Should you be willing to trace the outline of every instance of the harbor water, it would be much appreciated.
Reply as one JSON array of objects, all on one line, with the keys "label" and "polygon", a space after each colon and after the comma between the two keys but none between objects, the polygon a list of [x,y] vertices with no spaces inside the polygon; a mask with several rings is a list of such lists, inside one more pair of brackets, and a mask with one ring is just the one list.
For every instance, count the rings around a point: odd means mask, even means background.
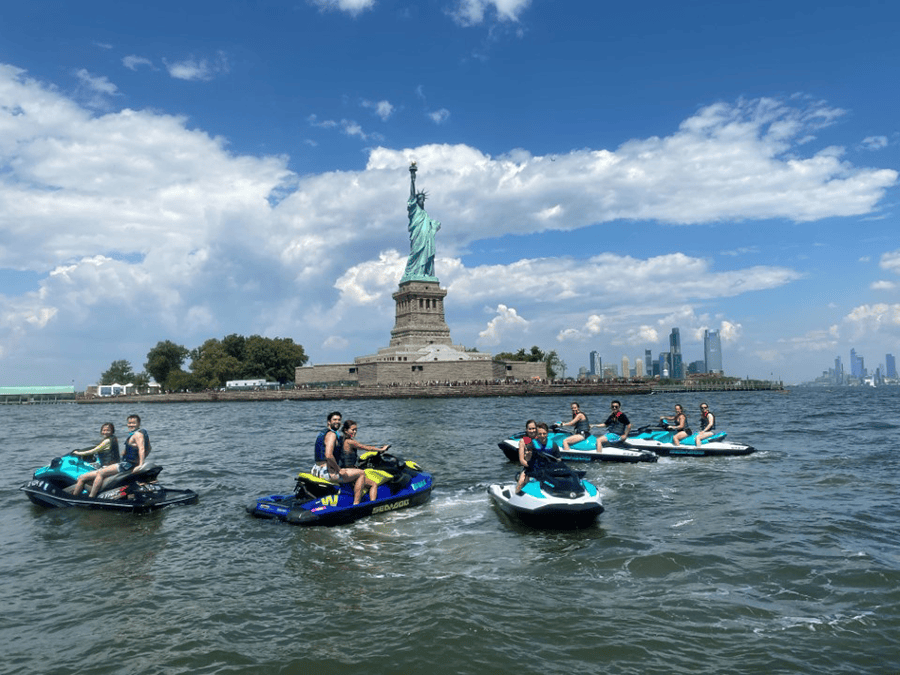
[{"label": "harbor water", "polygon": [[[551,422],[568,419],[569,400],[551,397],[363,401],[1,406],[0,450],[5,468],[0,486],[0,588],[5,605],[0,617],[0,674],[101,675],[408,673],[660,674],[891,673],[900,671],[900,388],[703,394],[732,440],[752,443],[759,451],[747,457],[660,459],[658,463],[581,465],[603,494],[606,509],[595,526],[579,531],[535,531],[505,519],[487,499],[488,484],[512,481],[515,471],[496,444],[531,418]],[[362,443],[392,443],[392,452],[417,462],[436,477],[430,502],[335,528],[305,528],[249,517],[244,506],[260,495],[291,491],[295,474],[311,465],[313,441],[331,409],[357,421]],[[98,441],[101,422],[113,420],[122,440],[128,413],[141,414],[164,485],[197,490],[200,502],[140,516],[31,505],[19,486],[53,457]],[[623,409],[636,425],[649,424],[681,402],[696,428],[700,394],[623,396]],[[594,423],[609,413],[609,397],[587,397],[579,402]]]}]

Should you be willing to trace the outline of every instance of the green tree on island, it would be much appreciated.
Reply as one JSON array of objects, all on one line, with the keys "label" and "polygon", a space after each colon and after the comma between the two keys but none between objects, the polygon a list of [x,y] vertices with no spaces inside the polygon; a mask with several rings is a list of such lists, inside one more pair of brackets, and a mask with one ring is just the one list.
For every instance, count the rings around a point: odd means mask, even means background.
[{"label": "green tree on island", "polygon": [[246,340],[246,354],[244,364],[244,378],[257,377],[283,384],[294,380],[296,367],[304,365],[308,359],[302,346],[295,344],[291,338],[264,338],[256,334]]},{"label": "green tree on island", "polygon": [[565,363],[560,360],[556,351],[551,351],[546,353],[537,346],[532,346],[530,350],[526,352],[525,348],[520,349],[516,352],[503,352],[496,354],[493,358],[498,361],[513,361],[542,362],[546,362],[546,371],[548,379],[555,379],[560,372],[564,373],[565,369]]},{"label": "green tree on island", "polygon": [[154,380],[162,386],[170,388],[167,382],[170,372],[179,370],[190,352],[184,347],[167,340],[160,342],[147,353],[147,361],[144,365],[145,370],[152,376]]},{"label": "green tree on island", "polygon": [[[261,379],[282,384],[294,381],[295,369],[309,361],[304,349],[290,338],[265,338],[256,334],[248,338],[232,333],[222,339],[211,338],[195,349],[190,350],[169,340],[161,341],[147,353],[146,373],[134,374],[128,360],[114,361],[111,366],[101,377],[101,384],[133,383],[140,389],[145,388],[150,376],[167,391],[197,391],[222,387],[231,379]],[[189,373],[181,367],[189,356],[191,360]]]},{"label": "green tree on island", "polygon": [[112,384],[126,384],[131,383],[135,376],[129,361],[125,360],[117,360],[112,362],[110,368],[101,375],[99,384],[107,385]]},{"label": "green tree on island", "polygon": [[[231,338],[238,337],[242,343],[245,339],[241,336],[229,336],[221,341],[213,338],[206,341],[199,347],[191,351],[191,370],[198,383],[202,383],[203,388],[217,388],[223,386],[228,380],[239,379],[243,372],[242,358],[234,355],[233,350],[229,350],[227,341]],[[243,348],[237,352],[243,354]],[[230,342],[235,345],[235,340]]]}]

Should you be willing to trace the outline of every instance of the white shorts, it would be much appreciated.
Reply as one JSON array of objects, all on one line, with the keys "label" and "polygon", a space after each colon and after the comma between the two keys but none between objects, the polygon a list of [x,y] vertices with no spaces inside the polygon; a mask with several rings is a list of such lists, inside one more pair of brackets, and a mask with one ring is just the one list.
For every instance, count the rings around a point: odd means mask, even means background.
[{"label": "white shorts", "polygon": [[317,477],[333,482],[335,482],[330,473],[326,464],[324,467],[317,464],[314,464],[309,473]]}]

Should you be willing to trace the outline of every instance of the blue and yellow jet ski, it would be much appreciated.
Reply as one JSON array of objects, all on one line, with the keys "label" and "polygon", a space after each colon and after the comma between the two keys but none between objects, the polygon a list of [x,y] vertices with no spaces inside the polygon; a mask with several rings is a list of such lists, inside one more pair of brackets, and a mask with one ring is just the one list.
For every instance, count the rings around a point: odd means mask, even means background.
[{"label": "blue and yellow jet ski", "polygon": [[256,517],[280,520],[299,525],[336,525],[352,522],[363,517],[423,504],[430,498],[433,483],[431,474],[424,471],[414,462],[408,461],[387,453],[367,452],[360,457],[358,467],[365,470],[367,478],[378,484],[376,500],[372,501],[364,494],[362,503],[353,505],[353,484],[336,484],[309,473],[299,473],[293,494],[261,496],[247,506],[247,512]]}]

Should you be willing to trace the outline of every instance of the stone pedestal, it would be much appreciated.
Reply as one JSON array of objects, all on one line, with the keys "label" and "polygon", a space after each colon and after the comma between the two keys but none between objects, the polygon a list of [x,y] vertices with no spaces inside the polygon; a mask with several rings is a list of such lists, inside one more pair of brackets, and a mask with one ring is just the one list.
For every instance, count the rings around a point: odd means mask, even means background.
[{"label": "stone pedestal", "polygon": [[407,347],[418,348],[429,345],[452,345],[449,328],[445,320],[443,300],[448,293],[435,282],[409,281],[400,285],[398,291],[392,294],[396,304],[395,311],[395,325],[391,332],[390,347]]}]

